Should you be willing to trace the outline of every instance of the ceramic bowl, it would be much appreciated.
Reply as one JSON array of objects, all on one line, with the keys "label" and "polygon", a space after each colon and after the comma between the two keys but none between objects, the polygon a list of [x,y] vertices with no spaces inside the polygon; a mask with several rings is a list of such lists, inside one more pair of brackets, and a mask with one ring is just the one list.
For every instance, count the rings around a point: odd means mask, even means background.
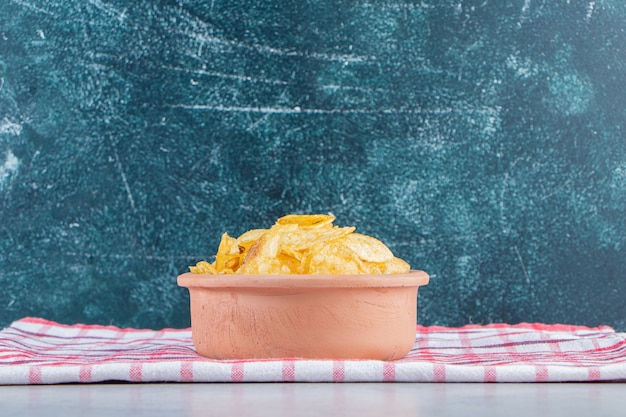
[{"label": "ceramic bowl", "polygon": [[193,344],[200,355],[214,359],[291,358],[395,360],[405,356],[413,346],[416,334],[417,302],[418,287],[428,283],[429,277],[425,272],[416,270],[403,274],[381,275],[207,275],[187,273],[178,276],[178,284],[189,289]]}]

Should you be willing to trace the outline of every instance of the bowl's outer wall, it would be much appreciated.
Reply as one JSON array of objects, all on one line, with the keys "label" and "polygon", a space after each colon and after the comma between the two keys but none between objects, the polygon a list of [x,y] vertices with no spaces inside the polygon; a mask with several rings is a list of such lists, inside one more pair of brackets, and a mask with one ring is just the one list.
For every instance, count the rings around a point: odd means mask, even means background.
[{"label": "bowl's outer wall", "polygon": [[270,358],[285,357],[394,360],[406,355],[414,344],[416,327],[417,287],[376,288],[273,289],[240,289],[191,287],[190,292],[193,342],[199,354],[214,359]]}]

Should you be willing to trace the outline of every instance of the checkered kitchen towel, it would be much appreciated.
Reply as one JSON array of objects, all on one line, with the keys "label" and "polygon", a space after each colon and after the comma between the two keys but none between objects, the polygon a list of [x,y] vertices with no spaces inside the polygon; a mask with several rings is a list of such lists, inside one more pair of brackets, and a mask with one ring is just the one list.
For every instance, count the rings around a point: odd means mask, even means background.
[{"label": "checkered kitchen towel", "polygon": [[113,381],[144,382],[276,382],[291,381],[324,382],[532,382],[561,381],[626,381],[626,333],[617,333],[609,327],[588,328],[580,326],[533,324],[526,323],[514,325],[496,324],[482,326],[470,325],[459,328],[418,326],[415,346],[405,358],[390,362],[367,360],[307,360],[297,359],[220,361],[203,358],[195,354],[189,329],[144,330],[80,324],[68,326],[37,318],[25,318],[0,331],[0,384],[42,384]]}]

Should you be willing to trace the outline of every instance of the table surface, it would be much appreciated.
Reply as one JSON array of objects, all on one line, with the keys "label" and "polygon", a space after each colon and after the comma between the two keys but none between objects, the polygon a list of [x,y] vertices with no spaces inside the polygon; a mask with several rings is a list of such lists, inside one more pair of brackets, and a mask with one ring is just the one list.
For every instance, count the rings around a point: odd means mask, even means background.
[{"label": "table surface", "polygon": [[626,411],[626,383],[474,384],[367,383],[319,384],[300,383],[244,384],[103,384],[31,386],[0,386],[0,406],[2,417],[64,415],[133,417],[170,415],[185,416],[360,416],[402,415],[425,416],[469,415],[494,416],[506,415],[511,417],[539,415],[562,416],[610,416],[623,415]]}]

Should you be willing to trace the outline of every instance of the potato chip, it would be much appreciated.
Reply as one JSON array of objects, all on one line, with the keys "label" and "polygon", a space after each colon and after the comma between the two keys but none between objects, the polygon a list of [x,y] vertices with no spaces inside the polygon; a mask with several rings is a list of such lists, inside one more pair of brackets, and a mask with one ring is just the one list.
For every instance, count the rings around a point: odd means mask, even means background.
[{"label": "potato chip", "polygon": [[364,273],[364,269],[361,261],[355,253],[341,241],[336,241],[328,243],[320,242],[310,248],[306,255],[303,259],[301,264],[300,273],[309,274],[355,274]]},{"label": "potato chip", "polygon": [[239,236],[236,240],[240,253],[241,257],[240,258],[242,262],[253,244],[266,232],[266,229],[253,229],[246,232]]},{"label": "potato chip", "polygon": [[191,272],[205,274],[391,274],[409,272],[410,266],[403,259],[397,258],[383,242],[375,238],[355,232],[355,226],[343,227],[333,226],[334,216],[321,214],[301,215],[290,214],[282,217],[269,229],[252,229],[234,239],[225,232],[222,236],[214,263],[200,262],[195,266],[190,267]]},{"label": "potato chip", "polygon": [[259,265],[264,261],[268,259],[267,252],[267,238],[264,233],[250,248],[245,257],[243,261],[241,266],[237,272],[243,274],[250,274],[259,273],[258,270]]},{"label": "potato chip", "polygon": [[387,262],[394,258],[394,256],[390,249],[383,243],[379,240],[370,236],[365,235],[358,233],[353,233],[345,237],[345,242],[350,248],[356,252],[360,259],[370,262]]},{"label": "potato chip", "polygon": [[241,254],[236,239],[231,237],[226,233],[224,233],[220,242],[215,262],[215,267],[218,273],[219,273],[226,269],[236,270],[239,266],[241,262]]},{"label": "potato chip", "polygon": [[410,268],[409,264],[403,260],[395,257],[389,261],[383,262],[363,262],[365,273],[370,274],[389,274],[404,273],[409,272]]},{"label": "potato chip", "polygon": [[331,215],[316,214],[314,215],[301,215],[291,214],[282,217],[278,219],[276,223],[277,225],[296,224],[302,227],[326,227],[331,225],[335,219],[335,217]]},{"label": "potato chip", "polygon": [[249,249],[252,244],[260,238],[266,231],[266,229],[254,229],[247,231],[241,235],[236,239],[239,246],[243,246],[245,248]]},{"label": "potato chip", "polygon": [[394,257],[393,259],[384,263],[385,267],[383,273],[388,274],[402,273],[406,273],[410,271],[410,266],[407,262],[400,258]]},{"label": "potato chip", "polygon": [[282,273],[293,274],[298,273],[299,268],[301,264],[301,260],[294,257],[282,251],[277,257],[281,264],[281,269]]},{"label": "potato chip", "polygon": [[216,274],[217,272],[215,266],[205,261],[201,261],[196,264],[196,266],[190,266],[189,268],[191,272],[198,274]]},{"label": "potato chip", "polygon": [[291,273],[291,268],[283,262],[287,262],[287,258],[282,257],[279,251],[279,235],[274,232],[268,231],[261,236],[251,247],[244,259],[239,269],[235,273],[242,274],[272,274]]},{"label": "potato chip", "polygon": [[302,251],[318,243],[328,242],[350,235],[355,229],[355,227],[346,227],[340,228],[336,226],[331,228],[307,229],[298,229],[284,235],[280,241],[281,246],[288,247],[296,251]]}]

